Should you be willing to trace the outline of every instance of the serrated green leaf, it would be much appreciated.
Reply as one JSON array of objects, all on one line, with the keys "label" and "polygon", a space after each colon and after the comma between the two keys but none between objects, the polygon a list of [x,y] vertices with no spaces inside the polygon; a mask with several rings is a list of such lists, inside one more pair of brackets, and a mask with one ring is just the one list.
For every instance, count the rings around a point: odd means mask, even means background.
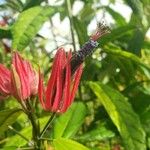
[{"label": "serrated green leaf", "polygon": [[22,112],[21,109],[13,108],[15,109],[11,109],[0,111],[0,133],[2,133],[8,129],[8,125],[10,125],[14,123],[21,113]]},{"label": "serrated green leaf", "polygon": [[113,30],[112,30],[110,34],[108,34],[100,39],[99,42],[100,43],[99,46],[102,46],[109,42],[116,40],[118,38],[119,38],[127,33],[127,32],[132,31],[136,28],[135,27],[130,25],[126,25],[126,26],[119,27]]},{"label": "serrated green leaf", "polygon": [[55,150],[90,150],[88,148],[77,142],[72,140],[61,138],[57,139],[55,139],[54,138],[53,143]]},{"label": "serrated green leaf", "polygon": [[14,24],[12,28],[13,42],[12,46],[13,48],[14,49],[21,50],[25,48],[30,42],[32,39],[37,33],[41,27],[44,22],[54,13],[54,9],[52,7],[48,7],[36,6],[38,7],[33,7],[24,11],[20,14],[18,19]]},{"label": "serrated green leaf", "polygon": [[105,85],[100,84],[92,82],[91,81],[89,85],[102,104],[105,108],[110,117],[117,128],[124,141],[126,149],[129,150],[138,150],[136,149],[142,150],[146,150],[145,132],[143,130],[138,116],[133,110],[131,106],[123,95],[117,91]]},{"label": "serrated green leaf", "polygon": [[54,138],[56,138],[63,137],[68,138],[74,135],[80,127],[82,124],[85,118],[86,112],[86,108],[84,104],[80,102],[76,102],[78,103],[75,103],[71,106],[67,112],[56,119],[54,126]]}]

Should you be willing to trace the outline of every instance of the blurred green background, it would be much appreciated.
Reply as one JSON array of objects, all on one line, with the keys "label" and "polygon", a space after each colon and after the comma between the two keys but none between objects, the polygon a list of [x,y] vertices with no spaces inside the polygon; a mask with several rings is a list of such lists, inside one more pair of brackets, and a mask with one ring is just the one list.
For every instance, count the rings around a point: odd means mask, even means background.
[{"label": "blurred green background", "polygon": [[[38,64],[46,77],[49,77],[50,72],[54,55],[58,47],[63,46],[67,52],[70,48],[74,51],[79,50],[89,38],[94,31],[98,22],[104,21],[111,28],[111,33],[103,37],[99,41],[99,46],[95,51],[84,63],[84,69],[78,92],[76,96],[74,105],[63,115],[57,117],[52,131],[47,132],[46,138],[56,138],[53,144],[56,150],[62,150],[57,143],[57,138],[62,137],[65,139],[71,139],[81,143],[92,150],[118,150],[122,149],[131,150],[146,150],[150,149],[150,29],[150,0],[48,0],[0,0],[0,62],[9,67],[11,63],[11,50],[18,50],[23,57],[30,60],[38,71]],[[12,131],[8,130],[8,125],[10,124],[17,130],[27,137],[31,138],[31,127],[25,115],[18,111],[16,113],[16,108],[20,107],[14,98],[10,97],[6,100],[0,101],[0,147],[3,149],[16,149],[16,147],[27,147],[27,142],[22,139]],[[43,126],[47,119],[50,113],[44,112],[39,105],[37,100],[34,104],[36,114]],[[63,150],[71,150],[67,147]]]}]

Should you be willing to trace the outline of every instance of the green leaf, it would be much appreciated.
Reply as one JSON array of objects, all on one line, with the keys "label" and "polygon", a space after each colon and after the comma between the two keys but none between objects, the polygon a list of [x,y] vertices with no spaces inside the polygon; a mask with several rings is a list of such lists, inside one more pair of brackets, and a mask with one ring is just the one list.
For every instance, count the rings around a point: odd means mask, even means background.
[{"label": "green leaf", "polygon": [[55,150],[90,150],[88,148],[75,141],[67,139],[61,138],[57,139],[55,139],[54,138],[53,143]]},{"label": "green leaf", "polygon": [[0,5],[0,7],[4,8],[2,9],[6,9],[10,8],[16,11],[21,12],[23,8],[23,4],[21,0],[12,0],[14,1],[10,0],[6,0],[4,4]]},{"label": "green leaf", "polygon": [[79,16],[80,20],[85,21],[91,22],[90,21],[94,15],[94,10],[93,12],[92,5],[90,4],[86,4],[79,14]]},{"label": "green leaf", "polygon": [[54,126],[54,138],[56,138],[63,137],[68,138],[74,135],[78,130],[82,124],[85,118],[86,114],[86,108],[84,104],[80,102],[76,102],[78,103],[75,103],[71,106],[67,112],[56,119]]},{"label": "green leaf", "polygon": [[32,39],[36,34],[39,30],[44,22],[54,13],[54,9],[51,7],[46,7],[38,6],[25,10],[27,11],[24,11],[20,14],[18,19],[14,24],[12,28],[13,42],[13,49],[21,50],[25,48],[30,42]]},{"label": "green leaf", "polygon": [[[11,147],[6,147],[5,146],[5,150],[15,150],[18,148],[14,146],[9,146]],[[4,149],[1,149],[0,147],[0,150],[4,150]]]},{"label": "green leaf", "polygon": [[122,26],[126,24],[125,18],[119,14],[119,13],[107,6],[103,8],[107,9],[106,10],[113,18],[118,25]]},{"label": "green leaf", "polygon": [[24,8],[22,9],[25,10],[35,6],[40,5],[40,3],[44,0],[35,0],[37,1],[33,0],[27,0],[27,1]]},{"label": "green leaf", "polygon": [[15,109],[11,109],[0,111],[0,133],[2,133],[8,129],[8,125],[9,125],[13,124],[21,113],[22,112],[21,109],[13,108]]},{"label": "green leaf", "polygon": [[142,30],[138,29],[136,30],[135,31],[133,36],[129,42],[128,49],[129,50],[133,53],[138,55],[142,54],[141,53],[140,54],[141,50],[144,40],[145,34]]},{"label": "green leaf", "polygon": [[1,28],[0,26],[0,39],[5,38],[11,38],[11,32],[9,28]]},{"label": "green leaf", "polygon": [[138,116],[133,110],[131,106],[123,95],[117,91],[105,85],[100,84],[92,82],[91,81],[89,85],[102,104],[106,110],[113,122],[116,126],[122,137],[124,141],[126,149],[129,150],[146,150],[145,139],[145,134],[143,130]]},{"label": "green leaf", "polygon": [[132,8],[134,14],[135,13],[136,14],[142,19],[143,13],[144,15],[143,10],[143,5],[141,1],[139,0],[125,0],[130,7]]},{"label": "green leaf", "polygon": [[[18,135],[17,134],[7,139],[7,143],[5,145],[6,149],[8,147],[14,146],[19,147],[24,145],[28,142],[22,138]],[[29,138],[29,142],[31,140],[32,136],[32,128],[33,127],[30,126],[26,127],[19,132],[26,137],[27,137],[28,140]],[[40,123],[40,127],[43,128],[45,124],[45,122],[47,122],[49,118],[50,117],[43,117],[45,118],[40,118],[39,121]]]},{"label": "green leaf", "polygon": [[82,46],[88,39],[87,32],[87,28],[85,24],[86,23],[84,23],[80,21],[75,17],[73,17],[73,21],[74,27],[77,33],[79,41],[80,46]]},{"label": "green leaf", "polygon": [[78,137],[76,137],[77,139],[85,142],[94,141],[107,140],[105,139],[111,138],[115,136],[115,133],[110,130],[109,130],[104,126],[100,126],[92,130],[87,132],[88,133],[83,134]]},{"label": "green leaf", "polygon": [[100,39],[99,41],[100,45],[98,46],[102,46],[111,41],[113,41],[117,39],[118,38],[119,38],[127,33],[127,32],[132,31],[136,28],[135,27],[130,25],[126,25],[126,26],[119,27],[115,29],[112,30],[110,34],[108,34]]},{"label": "green leaf", "polygon": [[117,47],[115,48],[112,46],[108,48],[107,49],[107,45],[104,50],[106,53],[115,55],[116,56],[122,57],[123,58],[128,59],[145,68],[150,71],[150,67],[144,63],[143,62],[139,57],[129,52],[118,49]]}]

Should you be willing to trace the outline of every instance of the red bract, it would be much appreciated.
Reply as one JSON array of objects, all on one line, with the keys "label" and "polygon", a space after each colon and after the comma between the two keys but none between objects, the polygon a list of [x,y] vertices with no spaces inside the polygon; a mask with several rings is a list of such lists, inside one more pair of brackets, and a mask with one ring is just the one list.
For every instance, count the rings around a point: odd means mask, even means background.
[{"label": "red bract", "polygon": [[11,91],[10,90],[11,79],[10,81],[11,74],[9,70],[1,64],[0,65],[0,100],[4,98],[9,95],[10,95]]},{"label": "red bract", "polygon": [[38,89],[38,77],[37,73],[33,69],[30,63],[22,58],[16,51],[13,55],[12,64],[11,81],[11,91],[14,96],[19,100],[24,100],[28,99],[31,95],[35,95],[37,93]]},{"label": "red bract", "polygon": [[46,90],[45,89],[43,84],[43,80],[41,74],[39,76],[39,98],[42,106],[45,110],[55,112],[60,112],[62,113],[66,111],[73,101],[75,94],[77,90],[82,72],[82,65],[79,66],[75,72],[74,75],[71,75],[71,67],[70,62],[72,55],[71,51],[67,56],[63,48],[59,48],[57,52],[54,59],[54,63],[53,63],[51,75],[47,85]]}]

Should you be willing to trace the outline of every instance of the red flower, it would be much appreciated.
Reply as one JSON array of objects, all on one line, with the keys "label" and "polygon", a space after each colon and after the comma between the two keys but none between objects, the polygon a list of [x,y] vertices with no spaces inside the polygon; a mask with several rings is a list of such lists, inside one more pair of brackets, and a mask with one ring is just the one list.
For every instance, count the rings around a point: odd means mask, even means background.
[{"label": "red flower", "polygon": [[1,64],[0,65],[0,100],[5,98],[6,96],[10,95],[11,91],[10,90],[11,79],[10,81],[11,74],[9,70]]},{"label": "red flower", "polygon": [[45,110],[55,112],[65,112],[72,103],[79,84],[80,79],[82,72],[82,65],[79,66],[76,70],[73,76],[71,74],[71,66],[70,62],[72,55],[71,51],[67,56],[63,48],[58,49],[58,50],[54,59],[54,63],[53,63],[51,75],[47,85],[46,91],[43,85],[43,80],[40,73],[39,78],[39,98],[42,106]]},{"label": "red flower", "polygon": [[17,52],[14,52],[13,54],[12,63],[12,67],[11,71],[6,68],[1,64],[0,65],[0,93],[3,98],[11,94],[12,95],[19,100],[24,100],[28,99],[31,95],[35,95],[37,93],[38,89],[38,75],[32,67],[30,63],[22,58]]},{"label": "red flower", "polygon": [[28,99],[31,95],[35,95],[37,93],[38,89],[38,77],[37,73],[33,69],[30,63],[22,58],[16,51],[13,55],[12,64],[11,81],[11,87],[12,95],[18,99],[19,100],[24,100]]}]

